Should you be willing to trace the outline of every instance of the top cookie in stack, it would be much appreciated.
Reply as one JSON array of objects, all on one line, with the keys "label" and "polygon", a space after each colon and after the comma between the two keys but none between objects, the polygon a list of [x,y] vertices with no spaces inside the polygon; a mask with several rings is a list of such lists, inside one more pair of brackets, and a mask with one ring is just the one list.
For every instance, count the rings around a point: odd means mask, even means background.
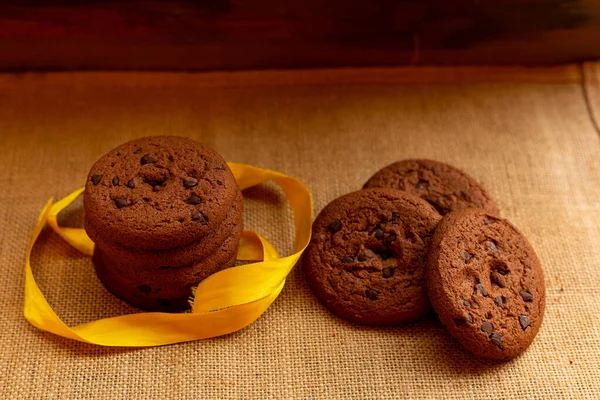
[{"label": "top cookie in stack", "polygon": [[231,171],[218,153],[190,139],[178,137],[150,137],[131,141],[116,148],[97,161],[90,171],[84,195],[85,227],[89,236],[96,244],[93,261],[100,279],[113,294],[140,308],[159,311],[177,311],[188,307],[187,301],[192,287],[211,274],[234,264],[242,228],[242,196]]}]

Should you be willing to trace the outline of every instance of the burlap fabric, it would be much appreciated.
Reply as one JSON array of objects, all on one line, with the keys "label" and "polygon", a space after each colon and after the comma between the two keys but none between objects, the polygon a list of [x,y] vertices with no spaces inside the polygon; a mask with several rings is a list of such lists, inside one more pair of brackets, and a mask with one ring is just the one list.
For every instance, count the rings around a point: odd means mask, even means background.
[{"label": "burlap fabric", "polygon": [[[600,66],[592,64],[543,69],[408,69],[219,73],[210,74],[96,73],[0,75],[0,278],[0,390],[3,398],[267,399],[404,399],[505,399],[600,399],[600,137],[592,117],[600,118]],[[38,213],[49,197],[61,197],[82,185],[92,163],[106,151],[131,138],[160,133],[190,136],[216,148],[226,159],[276,169],[305,181],[314,195],[315,213],[336,196],[358,189],[373,172],[393,161],[408,157],[427,157],[457,165],[481,181],[496,199],[503,215],[513,221],[528,237],[540,257],[546,274],[547,308],[544,324],[531,348],[517,360],[502,365],[480,361],[465,353],[433,315],[422,321],[388,330],[353,326],[327,313],[309,290],[300,268],[296,267],[279,299],[257,322],[242,331],[215,339],[148,349],[116,349],[91,346],[40,332],[23,319],[23,265],[30,234]],[[34,273],[52,305],[69,324],[135,311],[109,295],[97,281],[89,261],[47,230],[33,253]],[[278,189],[267,187],[246,192],[245,225],[261,232],[284,253],[291,251],[293,228],[288,208]],[[81,204],[72,206],[63,219],[64,224],[81,225]]]}]

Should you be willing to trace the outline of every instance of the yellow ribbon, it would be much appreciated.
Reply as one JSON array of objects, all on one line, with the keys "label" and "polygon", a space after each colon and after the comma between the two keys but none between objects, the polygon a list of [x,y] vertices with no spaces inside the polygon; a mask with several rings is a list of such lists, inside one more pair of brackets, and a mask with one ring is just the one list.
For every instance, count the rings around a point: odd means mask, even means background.
[{"label": "yellow ribbon", "polygon": [[271,180],[278,184],[286,195],[293,211],[295,223],[295,240],[293,254],[282,258],[269,242],[253,231],[244,231],[240,241],[238,259],[258,261],[224,270],[212,275],[200,283],[195,291],[191,312],[178,314],[151,312],[126,315],[102,319],[70,327],[61,320],[49,304],[34,279],[30,263],[31,250],[46,223],[67,242],[82,253],[89,256],[93,254],[94,245],[83,229],[60,227],[57,222],[57,215],[83,192],[82,188],[55,203],[50,199],[39,216],[28,251],[25,266],[25,293],[24,316],[33,325],[42,330],[71,339],[103,346],[123,346],[132,347],[155,346],[216,337],[242,329],[259,318],[278,296],[285,284],[286,277],[298,260],[310,239],[312,216],[312,200],[309,190],[299,181],[278,172],[237,163],[228,163],[241,190]]}]

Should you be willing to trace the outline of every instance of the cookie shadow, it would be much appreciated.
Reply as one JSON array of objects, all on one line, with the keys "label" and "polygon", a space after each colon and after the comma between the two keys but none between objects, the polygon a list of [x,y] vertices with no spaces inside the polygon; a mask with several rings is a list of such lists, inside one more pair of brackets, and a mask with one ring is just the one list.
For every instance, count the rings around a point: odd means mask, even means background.
[{"label": "cookie shadow", "polygon": [[68,206],[68,207],[61,211],[57,218],[59,226],[63,227],[78,228],[84,228],[84,217],[83,200],[81,196]]},{"label": "cookie shadow", "polygon": [[258,201],[271,205],[277,205],[281,204],[285,202],[285,197],[282,192],[275,184],[269,182],[254,186],[246,189],[242,191],[243,196],[245,200],[249,200]]},{"label": "cookie shadow", "polygon": [[420,343],[424,351],[419,352],[418,357],[422,360],[424,360],[445,375],[458,377],[486,375],[502,368],[504,364],[496,361],[481,359],[466,351],[458,341],[452,337],[445,327],[439,320],[435,312],[431,311],[422,320],[412,323],[396,327],[395,330],[400,334],[411,336]]},{"label": "cookie shadow", "polygon": [[441,375],[455,377],[462,377],[482,375],[488,375],[506,367],[510,362],[501,362],[490,360],[480,359],[465,350],[459,342],[453,338],[438,318],[434,311],[430,312],[420,320],[410,323],[390,327],[361,325],[354,324],[338,317],[326,308],[313,293],[309,286],[300,262],[290,275],[290,284],[294,286],[289,291],[306,301],[302,307],[308,307],[316,313],[316,318],[332,319],[340,329],[361,333],[367,336],[390,335],[391,341],[402,347],[397,348],[399,353],[402,357],[414,359],[416,363],[429,365]]}]

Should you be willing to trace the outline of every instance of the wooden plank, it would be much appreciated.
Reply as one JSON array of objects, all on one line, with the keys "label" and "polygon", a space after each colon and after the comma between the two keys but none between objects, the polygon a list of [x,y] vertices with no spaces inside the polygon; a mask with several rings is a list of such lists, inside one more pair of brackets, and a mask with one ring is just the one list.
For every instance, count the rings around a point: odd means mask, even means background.
[{"label": "wooden plank", "polygon": [[91,1],[82,6],[79,2],[62,0],[48,5],[41,1],[4,2],[0,9],[0,70],[41,69],[155,69],[188,70],[242,69],[391,65],[486,64],[552,64],[600,58],[600,0],[331,0],[281,1],[269,0],[145,1]]}]

